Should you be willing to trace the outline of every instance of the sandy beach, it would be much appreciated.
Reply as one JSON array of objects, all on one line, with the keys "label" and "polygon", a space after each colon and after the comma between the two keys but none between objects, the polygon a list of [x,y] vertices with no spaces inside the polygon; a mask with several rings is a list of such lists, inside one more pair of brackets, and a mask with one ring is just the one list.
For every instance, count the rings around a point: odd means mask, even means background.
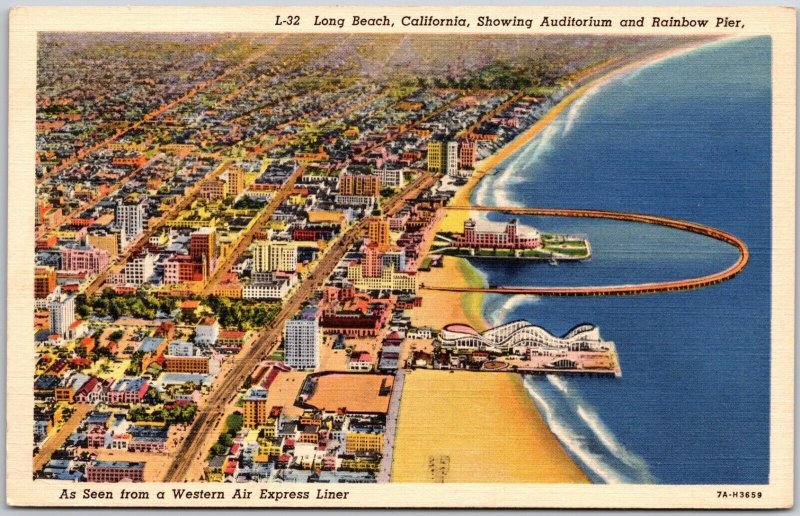
[{"label": "sandy beach", "polygon": [[401,482],[468,482],[587,483],[588,479],[581,469],[570,459],[531,402],[518,375],[502,373],[486,373],[416,370],[406,375],[395,446],[392,481]]},{"label": "sandy beach", "polygon": [[[475,170],[465,186],[458,191],[451,202],[451,206],[468,206],[472,205],[470,198],[473,190],[487,174],[491,173],[496,167],[538,135],[566,109],[586,93],[624,74],[643,66],[651,64],[692,50],[711,41],[707,40],[681,46],[628,63],[612,69],[598,78],[590,81],[574,90],[553,107],[540,119],[497,152],[475,164]],[[447,211],[440,225],[440,231],[459,232],[463,230],[463,222],[470,214],[468,210],[461,211]],[[613,65],[617,62],[613,61],[606,64]]]},{"label": "sandy beach", "polygon": [[[416,370],[407,375],[401,405],[392,475],[392,482],[496,482],[575,483],[590,482],[584,472],[566,453],[541,416],[525,390],[521,377],[515,374],[458,372]],[[450,205],[468,207],[473,189],[500,164],[538,135],[566,109],[583,95],[618,76],[640,67],[694,49],[706,41],[685,45],[620,66],[574,90],[533,125],[496,153],[478,163],[468,183],[458,191]],[[415,310],[412,324],[439,329],[449,323],[466,323],[481,331],[488,327],[482,315],[482,295],[424,290],[424,310]],[[485,280],[467,260],[445,256],[442,267],[421,273],[419,282],[430,285],[482,286]],[[460,232],[470,212],[466,209],[446,212],[439,224],[438,231]]]},{"label": "sandy beach", "polygon": [[[424,290],[423,310],[412,310],[412,325],[419,327],[427,326],[437,329],[441,328],[444,324],[457,323],[468,324],[481,331],[487,328],[481,313],[483,294],[479,293],[471,293],[463,294],[455,292]],[[432,267],[430,272],[420,272],[420,281],[431,286],[438,286],[443,285],[458,286],[481,287],[485,286],[484,281],[477,270],[466,260],[450,256],[443,256],[443,267]]]}]

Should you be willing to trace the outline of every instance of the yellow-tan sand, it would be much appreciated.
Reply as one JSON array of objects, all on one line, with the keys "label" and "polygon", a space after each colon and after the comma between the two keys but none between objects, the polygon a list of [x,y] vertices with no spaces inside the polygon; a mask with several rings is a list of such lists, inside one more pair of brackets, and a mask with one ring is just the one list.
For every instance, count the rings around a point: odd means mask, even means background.
[{"label": "yellow-tan sand", "polygon": [[392,482],[589,483],[586,475],[567,455],[530,400],[518,375],[507,373],[481,373],[458,371],[415,370],[406,375],[396,439],[392,473]]},{"label": "yellow-tan sand", "polygon": [[[588,477],[566,453],[525,391],[521,377],[511,373],[487,373],[414,370],[407,375],[401,402],[391,479],[396,482],[589,483]],[[588,91],[618,75],[648,63],[684,52],[703,43],[693,42],[620,67],[572,92],[541,119],[496,153],[481,161],[466,185],[459,190],[450,205],[469,207],[471,192],[487,174],[542,131],[570,105]],[[482,293],[462,294],[424,290],[423,310],[414,310],[411,322],[416,326],[430,326],[438,330],[449,323],[467,323],[480,332],[488,326],[481,313]],[[481,286],[484,280],[466,260],[444,256],[443,267],[420,273],[419,281],[424,284]],[[461,232],[470,210],[447,210],[436,231]]]},{"label": "yellow-tan sand", "polygon": [[[416,370],[406,376],[401,403],[391,478],[393,482],[589,483],[587,476],[566,453],[526,393],[520,377],[511,373],[481,373]],[[467,323],[480,332],[488,327],[481,313],[483,294],[424,290],[423,310],[413,310],[412,323],[416,326],[430,326],[438,330],[450,323]],[[563,100],[535,124],[493,155],[480,162],[467,184],[458,191],[450,205],[469,206],[471,193],[484,176],[537,135],[567,107],[599,81],[595,81],[577,90]],[[444,256],[443,267],[420,273],[419,282],[430,285],[483,286],[484,281],[466,259]],[[469,210],[446,211],[436,231],[461,232]]]},{"label": "yellow-tan sand", "polygon": [[[480,332],[487,329],[481,314],[483,294],[479,293],[463,293],[431,290],[423,290],[423,308],[412,311],[412,325],[419,327],[427,326],[438,329],[447,324],[456,323],[468,324]],[[430,271],[419,273],[419,281],[427,285],[436,286],[461,286],[484,287],[484,281],[475,268],[466,260],[457,257],[443,256],[443,267],[432,267]]]},{"label": "yellow-tan sand", "polygon": [[[466,184],[456,194],[451,201],[450,206],[467,206],[471,205],[470,197],[473,190],[487,174],[491,173],[496,167],[538,135],[568,107],[587,92],[607,82],[613,78],[649,63],[655,62],[687,51],[707,42],[692,42],[654,55],[648,56],[636,61],[614,69],[578,88],[569,94],[553,107],[540,119],[495,153],[477,163],[474,172]],[[459,232],[463,231],[463,224],[470,212],[466,210],[451,211],[447,212],[440,225],[440,231]],[[610,60],[605,64],[613,65],[616,60]],[[596,71],[596,67],[592,67],[592,71]]]}]

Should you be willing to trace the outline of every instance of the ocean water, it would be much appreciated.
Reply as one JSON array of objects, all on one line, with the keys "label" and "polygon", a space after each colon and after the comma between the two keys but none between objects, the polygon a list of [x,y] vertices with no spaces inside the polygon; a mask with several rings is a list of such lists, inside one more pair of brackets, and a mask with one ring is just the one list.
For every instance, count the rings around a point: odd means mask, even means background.
[{"label": "ocean water", "polygon": [[[602,85],[575,103],[533,141],[510,157],[472,193],[478,204],[619,210],[671,216],[717,227],[744,239],[751,252],[751,262],[737,278],[702,290],[629,297],[564,298],[488,295],[484,302],[484,315],[493,324],[524,318],[561,335],[580,322],[597,323],[604,338],[617,343],[623,377],[615,379],[546,377],[525,379],[527,390],[565,447],[596,482],[691,484],[699,483],[766,484],[769,470],[770,333],[771,41],[767,37],[711,44],[642,68]],[[653,281],[695,276],[723,269],[737,259],[736,249],[710,238],[652,225],[588,219],[525,217],[521,222],[544,231],[587,234],[595,252],[590,262],[555,265],[518,261],[513,268],[491,260],[472,260],[490,284],[591,285]],[[489,219],[500,223],[505,216],[491,213]]]}]

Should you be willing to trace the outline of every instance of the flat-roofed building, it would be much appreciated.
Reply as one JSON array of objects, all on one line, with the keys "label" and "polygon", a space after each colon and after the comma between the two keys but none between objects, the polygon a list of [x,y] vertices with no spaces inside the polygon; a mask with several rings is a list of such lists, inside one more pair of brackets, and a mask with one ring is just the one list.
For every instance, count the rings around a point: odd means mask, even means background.
[{"label": "flat-roofed building", "polygon": [[57,334],[63,337],[66,335],[75,320],[75,297],[61,293],[50,302],[49,313],[50,330],[51,334]]},{"label": "flat-roofed building", "polygon": [[45,298],[55,290],[57,284],[56,277],[56,270],[52,267],[36,267],[34,279],[34,295],[36,299],[41,299]]},{"label": "flat-roofed building", "polygon": [[127,240],[133,240],[144,231],[144,225],[145,211],[144,200],[134,199],[128,200],[118,200],[115,212],[115,225],[123,231]]},{"label": "flat-roofed building", "polygon": [[378,176],[366,174],[353,174],[345,173],[340,177],[339,192],[342,196],[355,196],[380,197],[381,182]]},{"label": "flat-roofed building", "polygon": [[322,329],[320,325],[320,311],[317,306],[308,306],[302,310],[300,314],[293,319],[287,320],[284,324],[284,338],[285,360],[288,365],[301,370],[315,370],[319,368],[320,358],[319,350],[322,340]]},{"label": "flat-roofed building", "polygon": [[297,246],[290,242],[269,241],[259,240],[254,242],[252,247],[253,257],[253,270],[256,272],[271,272],[275,271],[288,272],[294,272],[297,268],[297,261],[298,253]]},{"label": "flat-roofed building", "polygon": [[111,483],[116,483],[125,481],[140,482],[144,482],[144,472],[145,462],[107,461],[96,461],[86,466],[86,477],[88,482]]},{"label": "flat-roofed building", "polygon": [[60,248],[61,256],[61,269],[65,271],[80,272],[86,272],[90,274],[97,274],[108,266],[110,259],[109,252],[89,246],[65,246]]}]

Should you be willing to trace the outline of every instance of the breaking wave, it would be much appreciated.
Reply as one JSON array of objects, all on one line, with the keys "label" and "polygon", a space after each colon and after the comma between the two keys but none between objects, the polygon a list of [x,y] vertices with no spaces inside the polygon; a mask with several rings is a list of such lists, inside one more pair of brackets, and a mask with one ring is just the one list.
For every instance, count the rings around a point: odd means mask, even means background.
[{"label": "breaking wave", "polygon": [[502,324],[508,320],[510,315],[516,310],[523,306],[531,304],[536,304],[541,302],[541,298],[537,296],[523,295],[517,295],[513,296],[502,296],[503,303],[486,315],[487,320],[492,326],[496,326]]},{"label": "breaking wave", "polygon": [[586,102],[597,94],[606,84],[602,83],[585,91],[579,98],[574,101],[567,111],[563,125],[562,136],[570,133],[576,121],[578,121],[580,117],[582,109]]},{"label": "breaking wave", "polygon": [[528,144],[501,164],[496,174],[485,178],[480,182],[473,195],[473,202],[480,205],[509,206],[520,206],[524,205],[512,197],[511,193],[515,191],[514,185],[526,183],[531,179],[523,174],[518,173],[518,170],[531,170],[531,164],[535,164],[550,152],[554,147],[554,140],[559,136],[563,122],[556,119]]},{"label": "breaking wave", "polygon": [[593,482],[606,483],[652,483],[656,482],[644,460],[621,444],[613,433],[580,396],[576,389],[564,378],[548,375],[544,381],[540,378],[528,377],[523,380],[527,391],[542,414],[550,429],[562,444],[567,452],[584,470]]}]

